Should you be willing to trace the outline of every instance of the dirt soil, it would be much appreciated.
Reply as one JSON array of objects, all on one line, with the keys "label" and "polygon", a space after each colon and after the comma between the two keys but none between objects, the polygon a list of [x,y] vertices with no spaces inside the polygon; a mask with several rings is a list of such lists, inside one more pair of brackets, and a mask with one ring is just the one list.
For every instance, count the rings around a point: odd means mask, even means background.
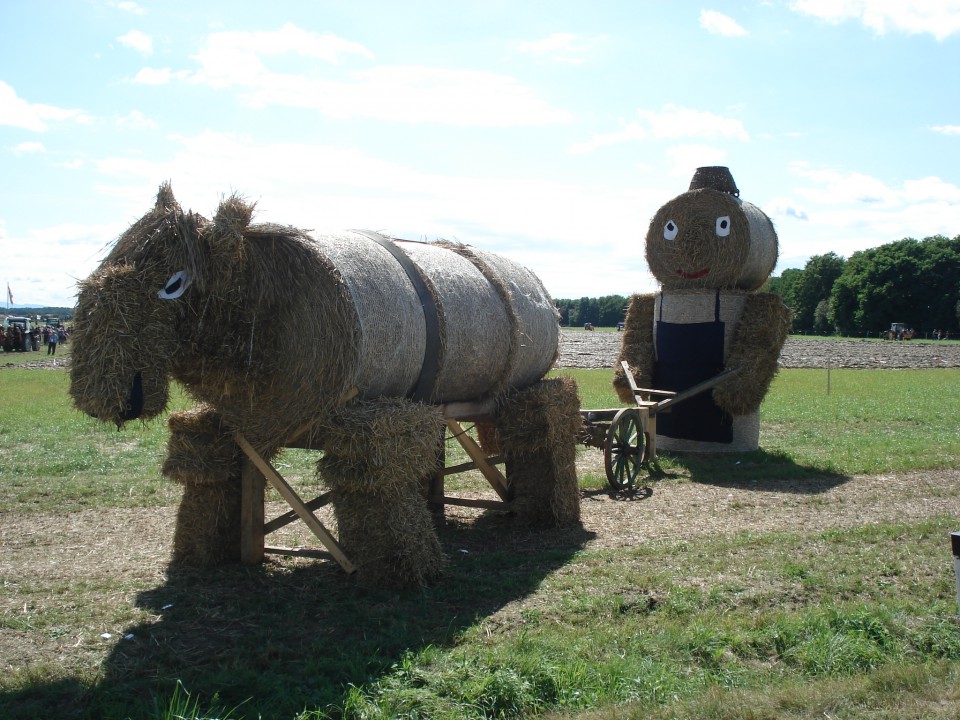
[{"label": "dirt soil", "polygon": [[[789,337],[780,355],[780,367],[792,368],[870,368],[874,369],[960,367],[960,344],[949,342],[923,341],[884,341],[849,339],[840,340],[811,337]],[[571,330],[561,329],[559,368],[612,368],[616,364],[622,335],[617,332]]]}]

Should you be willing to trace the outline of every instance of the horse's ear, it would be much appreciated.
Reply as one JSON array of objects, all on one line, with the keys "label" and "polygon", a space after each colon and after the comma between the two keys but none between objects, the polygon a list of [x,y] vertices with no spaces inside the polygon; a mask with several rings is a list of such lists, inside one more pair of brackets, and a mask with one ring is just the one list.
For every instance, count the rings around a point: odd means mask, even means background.
[{"label": "horse's ear", "polygon": [[158,211],[163,212],[177,205],[176,200],[173,193],[171,183],[168,181],[162,184],[159,189],[156,200],[155,209]]},{"label": "horse's ear", "polygon": [[255,204],[246,202],[235,193],[222,201],[214,218],[214,222],[217,232],[223,234],[243,234],[253,218]]},{"label": "horse's ear", "polygon": [[255,204],[246,202],[235,193],[222,201],[213,220],[213,235],[210,240],[218,246],[214,251],[218,254],[242,256],[245,233],[250,224],[254,214]]}]

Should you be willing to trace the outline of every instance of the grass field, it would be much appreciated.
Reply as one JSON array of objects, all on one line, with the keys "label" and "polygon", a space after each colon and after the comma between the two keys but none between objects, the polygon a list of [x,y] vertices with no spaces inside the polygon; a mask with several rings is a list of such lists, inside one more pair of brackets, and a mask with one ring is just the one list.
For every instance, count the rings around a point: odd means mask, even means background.
[{"label": "grass field", "polygon": [[[0,718],[65,718],[479,718],[561,717],[595,720],[621,718],[960,718],[960,631],[948,533],[960,529],[960,492],[952,469],[960,466],[960,436],[955,410],[960,404],[960,370],[833,371],[828,395],[824,371],[781,371],[763,407],[762,451],[729,457],[663,457],[657,487],[658,499],[699,486],[745,493],[756,482],[787,497],[787,488],[819,485],[853,489],[859,475],[895,476],[924,469],[924,510],[879,518],[866,504],[858,521],[779,528],[740,526],[699,539],[667,534],[642,544],[597,542],[594,536],[619,532],[614,514],[609,526],[530,533],[493,514],[451,518],[439,531],[450,561],[443,580],[411,595],[356,589],[330,563],[280,558],[255,568],[235,567],[205,573],[166,572],[163,554],[179,493],[158,475],[167,434],[162,422],[116,430],[99,425],[70,409],[65,371],[0,369],[0,520],[5,550],[0,567]],[[614,407],[609,371],[569,371],[579,382],[582,407]],[[300,484],[313,484],[310,454],[290,452],[280,460],[285,476]],[[581,449],[585,498],[602,491],[605,481],[592,449]],[[811,493],[796,504],[813,518],[843,509],[844,498]],[[689,507],[689,523],[703,522],[709,506]],[[635,515],[643,508],[609,502],[620,514]],[[174,393],[174,407],[190,404],[181,393]]]}]

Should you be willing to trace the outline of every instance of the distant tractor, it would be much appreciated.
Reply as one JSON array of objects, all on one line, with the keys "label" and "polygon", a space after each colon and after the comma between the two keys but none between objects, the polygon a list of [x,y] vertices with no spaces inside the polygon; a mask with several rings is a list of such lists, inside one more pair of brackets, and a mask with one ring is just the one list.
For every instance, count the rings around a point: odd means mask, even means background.
[{"label": "distant tractor", "polygon": [[903,322],[893,322],[886,334],[886,339],[893,340],[911,340],[914,336],[914,330],[907,327]]}]

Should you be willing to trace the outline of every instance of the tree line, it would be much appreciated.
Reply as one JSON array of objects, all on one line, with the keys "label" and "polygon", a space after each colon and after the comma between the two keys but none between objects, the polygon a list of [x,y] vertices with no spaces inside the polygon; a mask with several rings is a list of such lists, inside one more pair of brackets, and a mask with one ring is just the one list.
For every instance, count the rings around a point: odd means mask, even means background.
[{"label": "tree line", "polygon": [[960,235],[953,239],[938,235],[919,240],[908,238],[856,253],[845,259],[832,252],[811,257],[802,269],[789,269],[769,281],[769,289],[780,294],[793,312],[792,331],[796,333],[837,334],[852,336],[874,336],[889,328],[892,322],[901,322],[916,330],[921,337],[930,337],[938,330],[956,338],[960,324]]},{"label": "tree line", "polygon": [[624,319],[626,307],[630,299],[621,295],[610,295],[599,298],[559,299],[554,300],[560,314],[560,324],[564,326],[582,326],[589,323],[599,327],[614,327]]},{"label": "tree line", "polygon": [[[811,257],[802,269],[789,269],[770,279],[763,289],[778,293],[793,311],[792,332],[808,334],[837,334],[849,336],[876,336],[893,322],[901,322],[916,330],[921,337],[929,337],[936,331],[949,332],[951,337],[960,337],[960,236],[952,238],[939,235],[918,240],[909,238],[854,253],[847,259],[832,252]],[[612,328],[623,320],[629,298],[621,295],[611,295],[600,298],[555,299],[563,326],[581,326],[587,323]]]}]

